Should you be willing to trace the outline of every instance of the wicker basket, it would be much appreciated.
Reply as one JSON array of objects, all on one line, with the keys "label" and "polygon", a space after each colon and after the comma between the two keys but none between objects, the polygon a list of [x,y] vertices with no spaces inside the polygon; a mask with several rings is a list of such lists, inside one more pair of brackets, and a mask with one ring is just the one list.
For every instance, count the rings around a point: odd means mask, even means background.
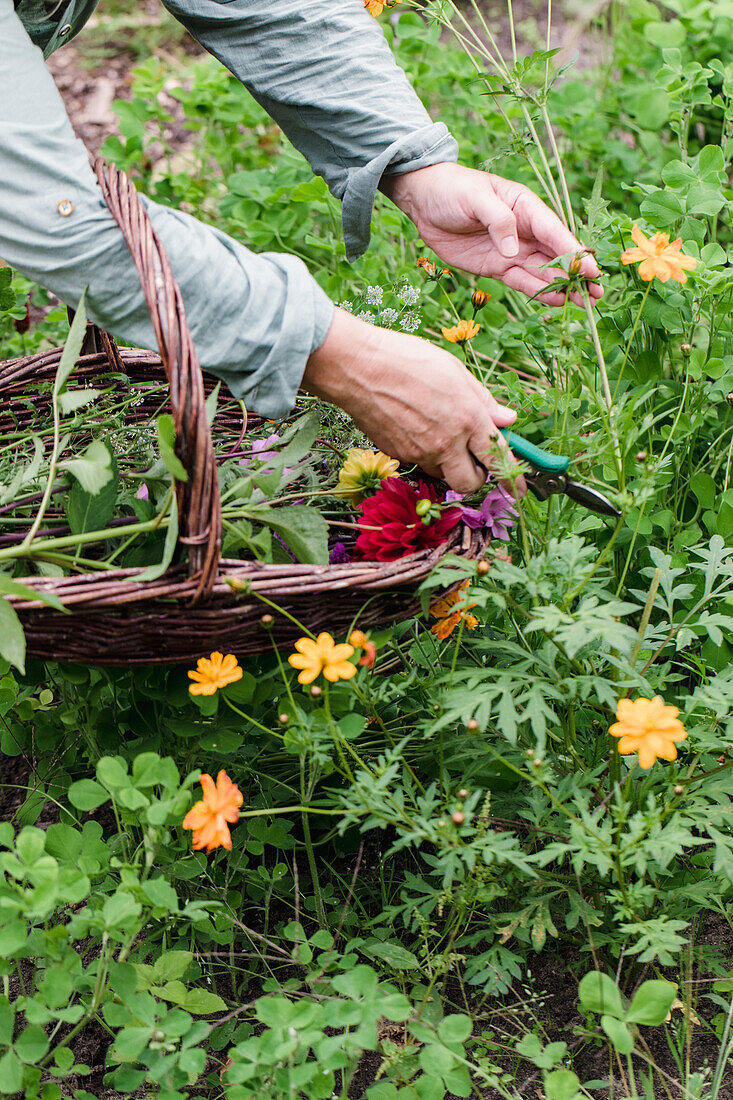
[{"label": "wicker basket", "polygon": [[[341,637],[357,619],[362,630],[406,617],[417,609],[416,588],[448,551],[476,558],[484,548],[482,535],[460,524],[443,546],[389,563],[362,562],[323,566],[290,564],[280,565],[221,559],[221,514],[214,447],[203,403],[214,382],[203,378],[185,318],[183,304],[166,255],[130,180],[114,167],[97,160],[95,168],[106,202],[121,228],[136,263],[161,353],[117,347],[108,335],[90,328],[75,371],[75,381],[110,373],[124,387],[137,386],[141,400],[131,412],[131,420],[147,418],[160,402],[159,386],[166,378],[176,434],[176,451],[188,474],[187,483],[176,483],[180,544],[187,549],[188,563],[174,565],[159,580],[139,582],[140,569],[125,569],[57,578],[37,577],[21,578],[29,587],[56,595],[71,614],[63,614],[38,601],[8,597],[21,618],[26,634],[28,655],[37,659],[104,665],[136,665],[192,661],[217,649],[243,656],[292,642],[303,633],[294,618],[315,632],[323,629]],[[58,349],[0,364],[0,432],[20,428],[44,396],[29,397],[38,382],[54,378],[62,351]],[[238,453],[247,425],[247,417],[234,401],[216,420],[217,441],[227,457]],[[272,612],[275,621],[268,630],[260,624],[264,612]],[[262,597],[284,609],[282,615],[257,598]],[[151,383],[158,383],[158,391],[150,398]]]}]

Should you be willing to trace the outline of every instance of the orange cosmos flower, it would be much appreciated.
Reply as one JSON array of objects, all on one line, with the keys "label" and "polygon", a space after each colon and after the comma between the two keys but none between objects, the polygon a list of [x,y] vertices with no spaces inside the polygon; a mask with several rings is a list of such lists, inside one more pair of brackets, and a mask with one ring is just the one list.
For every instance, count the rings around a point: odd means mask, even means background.
[{"label": "orange cosmos flower", "polygon": [[476,334],[480,331],[480,326],[472,320],[459,320],[456,325],[448,328],[442,327],[441,331],[445,339],[452,343],[464,343],[474,338]]},{"label": "orange cosmos flower", "polygon": [[374,665],[376,658],[376,646],[371,642],[363,631],[357,629],[352,632],[349,637],[349,643],[356,649],[360,649],[363,651],[357,662],[359,666],[371,669]]},{"label": "orange cosmos flower", "polygon": [[433,601],[430,605],[430,614],[439,620],[430,627],[431,633],[442,639],[447,638],[463,619],[465,627],[470,630],[474,630],[479,624],[479,620],[473,615],[469,613],[470,609],[476,606],[475,602],[466,605],[465,600],[469,583],[468,578],[455,590]]},{"label": "orange cosmos flower", "polygon": [[221,770],[218,774],[216,784],[210,775],[203,773],[198,777],[203,790],[203,799],[195,804],[185,817],[181,827],[193,830],[192,842],[194,850],[205,849],[208,853],[220,846],[231,851],[232,843],[228,823],[236,823],[239,817],[239,809],[243,801],[243,796],[237,787],[230,779],[225,771]]},{"label": "orange cosmos flower", "polygon": [[391,7],[393,3],[401,3],[401,0],[364,0],[364,6],[370,15],[376,17],[380,15],[385,7]]},{"label": "orange cosmos flower", "polygon": [[643,697],[635,700],[625,699],[619,700],[616,713],[618,721],[608,729],[611,735],[619,738],[618,749],[622,756],[638,752],[640,768],[650,768],[657,758],[671,760],[677,759],[676,743],[686,739],[687,733],[683,724],[678,718],[679,710],[673,706],[666,706],[658,695],[650,700]]},{"label": "orange cosmos flower", "polygon": [[684,269],[693,270],[697,267],[697,260],[681,252],[682,239],[678,238],[670,243],[668,234],[657,232],[649,239],[635,224],[631,231],[631,237],[637,247],[626,249],[621,256],[621,262],[626,265],[639,262],[639,276],[646,281],[650,281],[656,276],[664,283],[670,279],[683,284],[688,280]]},{"label": "orange cosmos flower", "polygon": [[288,661],[293,667],[301,670],[297,680],[302,684],[312,683],[322,672],[325,678],[332,683],[342,679],[349,679],[356,674],[356,666],[348,660],[354,653],[354,646],[348,643],[336,644],[331,634],[322,631],[315,640],[303,637],[295,643],[296,652],[288,657]]},{"label": "orange cosmos flower", "polygon": [[189,685],[189,690],[192,695],[213,695],[219,689],[242,678],[242,670],[239,666],[236,657],[231,654],[223,655],[219,652],[212,652],[210,659],[200,658],[197,663],[197,670],[188,670],[188,677],[195,682]]}]

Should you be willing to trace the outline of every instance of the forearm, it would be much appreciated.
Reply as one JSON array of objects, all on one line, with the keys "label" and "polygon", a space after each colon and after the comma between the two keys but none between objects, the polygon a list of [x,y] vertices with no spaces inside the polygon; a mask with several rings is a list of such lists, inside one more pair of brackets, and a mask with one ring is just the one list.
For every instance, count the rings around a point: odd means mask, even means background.
[{"label": "forearm", "polygon": [[[4,43],[0,61],[0,257],[74,307],[86,285],[89,314],[94,321],[125,341],[155,348],[155,337],[132,257],[118,227],[103,202],[83,146],[76,140],[53,82],[13,11],[12,0],[0,0],[0,34]],[[283,415],[293,402],[308,355],[325,338],[334,309],[299,260],[289,256],[255,255],[225,235],[184,214],[147,202],[153,225],[167,249],[202,365],[224,379],[234,393],[268,415]]]},{"label": "forearm", "polygon": [[457,145],[443,124],[433,122],[392,55],[378,22],[366,13],[362,0],[236,0],[223,4],[212,4],[207,0],[164,0],[168,8],[240,79],[277,122],[343,204],[344,234],[349,258],[359,255],[368,245],[371,210],[377,185],[384,174],[404,173],[440,161],[456,161]]}]

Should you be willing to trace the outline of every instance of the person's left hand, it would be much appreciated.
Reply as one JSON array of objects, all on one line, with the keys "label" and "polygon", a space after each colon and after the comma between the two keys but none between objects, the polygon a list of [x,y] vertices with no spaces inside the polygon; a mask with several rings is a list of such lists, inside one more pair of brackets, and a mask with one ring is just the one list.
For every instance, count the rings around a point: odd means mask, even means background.
[{"label": "person's left hand", "polygon": [[[509,286],[550,305],[563,305],[566,296],[560,291],[540,292],[558,277],[567,277],[561,268],[548,266],[559,256],[583,253],[584,248],[549,207],[525,185],[452,163],[440,163],[408,173],[383,178],[381,188],[414,222],[422,239],[446,263],[476,275],[499,279]],[[579,273],[587,279],[591,302],[602,297],[603,289],[594,281],[600,272],[592,255],[584,254]],[[582,306],[581,295],[574,293],[570,298]]]}]

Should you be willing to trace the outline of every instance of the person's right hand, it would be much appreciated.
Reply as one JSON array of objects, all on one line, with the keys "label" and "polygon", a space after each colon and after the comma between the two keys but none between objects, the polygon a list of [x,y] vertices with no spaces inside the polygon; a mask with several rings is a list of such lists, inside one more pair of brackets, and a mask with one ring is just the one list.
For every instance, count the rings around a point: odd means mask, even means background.
[{"label": "person's right hand", "polygon": [[[324,344],[310,355],[302,383],[307,391],[340,406],[379,449],[405,463],[419,465],[431,476],[443,478],[459,493],[473,492],[483,485],[497,443],[506,446],[497,429],[511,425],[517,417],[513,410],[497,403],[488,390],[478,382],[455,356],[420,338],[372,326],[337,308]],[[525,481],[520,475],[515,486],[519,495],[526,493]]]}]

